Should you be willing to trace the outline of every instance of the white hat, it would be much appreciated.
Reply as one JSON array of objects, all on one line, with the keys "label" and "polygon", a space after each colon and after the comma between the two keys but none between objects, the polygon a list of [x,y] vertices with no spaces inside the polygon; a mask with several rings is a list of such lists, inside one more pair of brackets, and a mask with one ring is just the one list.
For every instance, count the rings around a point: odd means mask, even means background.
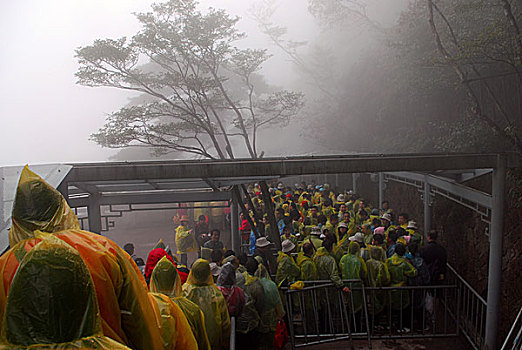
[{"label": "white hat", "polygon": [[279,183],[277,187],[277,188],[281,190],[285,188],[284,187],[283,183]]},{"label": "white hat", "polygon": [[364,241],[364,236],[361,232],[357,232],[354,236],[349,237],[350,242],[351,241],[355,241],[361,243],[365,242]]},{"label": "white hat", "polygon": [[345,196],[343,195],[345,194],[339,194],[337,197],[337,202],[345,202],[346,200]]},{"label": "white hat", "polygon": [[348,226],[345,222],[341,222],[338,224],[338,228],[341,227],[348,228]]},{"label": "white hat", "polygon": [[211,270],[212,275],[215,276],[219,276],[219,275],[221,271],[221,267],[218,266],[215,262],[211,262],[209,265]]},{"label": "white hat", "polygon": [[288,239],[287,239],[282,242],[282,251],[283,253],[287,253],[291,251],[295,248],[295,244],[293,243]]},{"label": "white hat", "polygon": [[314,226],[311,231],[311,234],[314,235],[318,235],[318,236],[322,234],[321,229],[319,226]]},{"label": "white hat", "polygon": [[414,230],[418,229],[416,222],[412,220],[413,221],[410,221],[408,222],[407,229],[414,229]]},{"label": "white hat", "polygon": [[381,218],[382,219],[386,220],[390,222],[392,221],[391,215],[388,213],[386,213],[382,215]]},{"label": "white hat", "polygon": [[265,237],[261,237],[258,239],[257,240],[255,245],[257,245],[255,246],[261,248],[269,246],[272,243]]}]

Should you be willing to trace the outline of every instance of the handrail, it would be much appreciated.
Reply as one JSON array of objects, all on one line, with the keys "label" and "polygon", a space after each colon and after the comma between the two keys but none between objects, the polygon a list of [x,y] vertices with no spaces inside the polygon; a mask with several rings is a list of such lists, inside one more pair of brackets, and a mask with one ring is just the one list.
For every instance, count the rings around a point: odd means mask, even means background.
[{"label": "handrail", "polygon": [[[507,349],[508,344],[513,332],[515,331],[517,324],[521,318],[522,316],[522,307],[521,307],[505,340],[502,346],[501,350],[507,350],[508,348]],[[519,346],[522,341],[521,337],[522,333],[522,324],[521,324],[518,332],[513,342],[513,347],[512,345],[511,349],[516,349],[517,344]]]},{"label": "handrail", "polygon": [[236,346],[236,317],[234,316],[230,318],[231,324],[230,343],[230,350],[235,350]]},{"label": "handrail", "polygon": [[461,283],[463,283],[479,300],[485,305],[487,305],[487,301],[467,282],[460,274],[458,274],[456,270],[448,263],[447,262],[447,267],[451,270]]}]

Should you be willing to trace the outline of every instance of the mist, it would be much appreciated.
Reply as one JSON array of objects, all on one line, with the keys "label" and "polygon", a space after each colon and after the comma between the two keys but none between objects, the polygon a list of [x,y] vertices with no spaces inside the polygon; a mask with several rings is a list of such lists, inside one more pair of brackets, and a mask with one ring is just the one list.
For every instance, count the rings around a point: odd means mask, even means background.
[{"label": "mist", "polygon": [[[260,73],[268,85],[304,93],[305,105],[289,123],[259,130],[259,149],[267,156],[376,152],[440,151],[455,146],[445,138],[450,130],[456,130],[449,122],[462,117],[464,109],[461,92],[454,93],[455,79],[447,70],[436,71],[434,43],[429,37],[426,41],[426,47],[412,48],[418,38],[412,37],[415,31],[429,34],[425,14],[416,1],[388,1],[376,0],[360,1],[364,15],[351,11],[337,15],[320,6],[314,13],[313,5],[322,1],[244,0],[204,0],[199,7],[203,10],[209,7],[222,8],[232,15],[242,17],[236,27],[248,36],[237,43],[239,48],[265,48],[272,57],[264,63]],[[104,87],[90,88],[76,84],[77,60],[74,56],[77,48],[89,45],[96,39],[130,37],[141,28],[133,13],[149,11],[153,1],[134,0],[75,2],[60,0],[44,1],[24,0],[16,2],[3,2],[0,6],[0,39],[4,45],[0,59],[0,112],[3,128],[1,164],[89,162],[117,159],[147,159],[150,155],[149,150],[121,150],[102,148],[89,138],[104,125],[107,115],[128,104],[137,94]],[[271,25],[287,29],[278,45],[263,32],[255,13],[258,8],[272,8],[273,12],[269,19]],[[249,156],[238,141],[232,141],[239,157]],[[284,46],[296,42],[302,43],[292,48],[294,57],[284,50]],[[484,133],[484,125],[477,125],[477,131]],[[185,157],[177,153],[163,157]],[[425,52],[427,57],[416,56]],[[322,2],[330,5],[338,2]]]}]

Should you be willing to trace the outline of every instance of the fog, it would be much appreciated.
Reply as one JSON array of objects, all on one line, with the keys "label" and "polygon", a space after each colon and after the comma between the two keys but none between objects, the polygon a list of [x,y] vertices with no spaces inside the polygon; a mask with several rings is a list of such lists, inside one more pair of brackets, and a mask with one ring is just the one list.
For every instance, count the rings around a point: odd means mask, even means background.
[{"label": "fog", "polygon": [[[148,12],[152,0],[95,0],[87,2],[59,0],[20,0],[0,3],[0,41],[3,45],[0,57],[0,115],[2,122],[0,165],[17,165],[27,163],[52,163],[106,161],[117,154],[118,150],[104,149],[88,138],[103,125],[106,115],[117,110],[128,103],[133,94],[109,88],[93,88],[77,85],[74,74],[78,69],[78,62],[74,56],[76,48],[89,45],[96,39],[130,37],[141,28],[132,12]],[[337,84],[333,80],[328,88],[336,92],[345,88],[347,84],[360,84],[350,80],[352,66],[366,56],[368,50],[380,44],[375,38],[380,36],[360,22],[334,24],[329,28],[321,27],[308,10],[306,0],[250,0],[246,1],[226,0],[200,0],[201,8],[213,7],[226,9],[230,14],[242,17],[237,28],[247,33],[249,37],[237,44],[242,47],[265,48],[274,56],[264,64],[262,72],[269,84],[306,93],[306,106],[288,126],[274,128],[260,132],[260,147],[267,155],[316,154],[350,152],[344,145],[324,142],[325,130],[335,129],[336,120],[328,121],[322,117],[330,115],[326,109],[332,108],[331,114],[349,118],[352,105],[328,103],[318,90],[318,86],[297,67],[286,54],[276,47],[260,29],[250,13],[254,5],[264,2],[277,8],[271,21],[288,29],[287,39],[309,42],[299,49],[299,53],[310,58],[319,57],[332,75],[346,77]],[[384,27],[393,25],[409,1],[387,1],[367,0],[367,13],[370,18]],[[346,101],[345,96],[338,95],[337,100]],[[325,59],[332,55],[331,65]],[[336,32],[335,25],[342,29]],[[376,101],[365,101],[372,104]]]}]

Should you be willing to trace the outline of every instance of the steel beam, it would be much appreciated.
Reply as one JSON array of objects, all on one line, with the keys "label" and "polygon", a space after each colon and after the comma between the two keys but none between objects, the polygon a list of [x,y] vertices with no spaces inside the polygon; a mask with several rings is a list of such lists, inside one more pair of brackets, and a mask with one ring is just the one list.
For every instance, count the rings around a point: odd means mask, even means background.
[{"label": "steel beam", "polygon": [[[347,156],[299,157],[272,159],[250,159],[210,161],[177,161],[79,164],[74,164],[69,174],[69,181],[75,182],[92,181],[113,181],[137,179],[147,180],[152,179],[206,178],[247,177],[272,176],[287,176],[309,174],[355,173],[388,171],[424,171],[458,169],[474,169],[495,168],[497,154],[432,154],[426,155],[406,154],[404,155],[365,155]],[[510,159],[508,166],[515,166],[518,162],[518,158]]]},{"label": "steel beam", "polygon": [[101,219],[100,198],[99,194],[94,193],[94,194],[89,195],[88,206],[88,215],[89,231],[97,233],[102,233]]},{"label": "steel beam", "polygon": [[[204,192],[182,193],[166,193],[162,192],[156,193],[118,193],[102,194],[99,199],[99,205],[105,205],[130,204],[143,204],[166,203],[199,202],[227,201],[230,200],[231,196],[230,192],[219,191],[221,192]],[[89,200],[87,196],[82,197],[75,197],[69,198],[70,207],[80,207],[89,205]]]},{"label": "steel beam", "polygon": [[492,216],[490,238],[489,265],[488,284],[487,310],[486,315],[486,328],[485,339],[486,345],[489,350],[497,349],[498,326],[500,311],[501,281],[502,269],[503,222],[504,216],[505,185],[506,169],[506,159],[500,155],[497,158],[497,164],[493,172],[492,197],[493,197]]},{"label": "steel beam", "polygon": [[427,237],[428,233],[431,228],[431,216],[430,189],[429,176],[425,174],[424,191],[423,195],[424,205],[424,239],[426,243],[427,241]]},{"label": "steel beam", "polygon": [[238,255],[240,252],[240,247],[241,241],[239,236],[238,217],[238,205],[237,201],[235,197],[233,197],[231,203],[231,218],[230,216],[231,224],[231,240],[232,248]]},{"label": "steel beam", "polygon": [[382,209],[382,204],[384,200],[384,174],[381,172],[379,172],[378,175],[378,188],[379,194],[378,193],[379,200],[378,207],[381,211]]}]

